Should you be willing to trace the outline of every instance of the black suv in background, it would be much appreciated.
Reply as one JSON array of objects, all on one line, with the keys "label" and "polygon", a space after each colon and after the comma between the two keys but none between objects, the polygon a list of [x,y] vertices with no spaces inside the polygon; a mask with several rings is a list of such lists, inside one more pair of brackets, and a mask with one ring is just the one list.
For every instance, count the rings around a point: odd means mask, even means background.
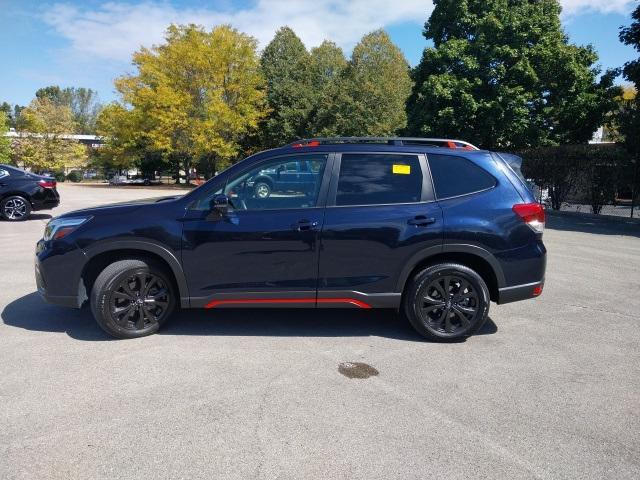
[{"label": "black suv in background", "polygon": [[8,165],[0,164],[0,218],[10,221],[19,221],[27,219],[32,211],[52,209],[59,205],[60,197],[56,188],[56,182],[54,178],[33,174]]},{"label": "black suv in background", "polygon": [[[490,301],[505,303],[540,296],[544,283],[546,252],[542,240],[545,218],[544,208],[535,201],[519,171],[519,158],[480,150],[462,141],[406,138],[337,138],[305,140],[250,156],[184,196],[146,200],[69,212],[50,221],[37,245],[35,269],[38,289],[47,301],[76,308],[88,302],[99,325],[111,335],[126,339],[155,333],[176,308],[296,307],[301,308],[389,308],[401,311],[421,335],[433,340],[452,340],[471,335],[481,327],[487,317]],[[258,185],[272,181],[268,196]],[[283,175],[292,172],[291,182]]]}]

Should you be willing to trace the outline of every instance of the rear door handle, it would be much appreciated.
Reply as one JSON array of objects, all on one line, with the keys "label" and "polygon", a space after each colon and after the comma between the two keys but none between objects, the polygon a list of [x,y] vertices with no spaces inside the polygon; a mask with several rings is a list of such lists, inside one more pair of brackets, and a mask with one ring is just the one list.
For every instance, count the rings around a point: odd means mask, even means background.
[{"label": "rear door handle", "polygon": [[298,231],[303,231],[316,230],[320,222],[303,219],[298,221],[298,222],[291,225],[291,229]]},{"label": "rear door handle", "polygon": [[418,226],[427,226],[436,222],[436,219],[432,217],[427,217],[423,215],[418,215],[412,219],[408,220],[408,224]]}]

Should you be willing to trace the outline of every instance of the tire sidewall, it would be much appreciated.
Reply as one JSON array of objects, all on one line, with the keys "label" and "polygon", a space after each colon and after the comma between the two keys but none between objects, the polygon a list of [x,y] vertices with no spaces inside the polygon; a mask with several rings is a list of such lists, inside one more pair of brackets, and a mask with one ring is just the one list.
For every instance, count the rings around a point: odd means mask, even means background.
[{"label": "tire sidewall", "polygon": [[[130,268],[118,273],[108,280],[98,293],[97,291],[95,306],[92,305],[95,318],[101,327],[110,334],[120,338],[135,338],[147,336],[156,333],[171,315],[176,305],[175,290],[169,277],[160,269],[152,268],[148,266],[141,266]],[[125,279],[138,273],[152,273],[161,278],[169,292],[169,301],[168,314],[164,316],[160,322],[155,323],[144,329],[140,330],[130,330],[118,325],[112,317],[110,310],[110,301],[116,287]]]},{"label": "tire sidewall", "polygon": [[[429,267],[417,275],[408,293],[405,305],[405,313],[412,324],[420,333],[429,338],[444,341],[455,341],[472,335],[480,329],[485,322],[489,313],[490,297],[489,292],[485,282],[476,272],[462,265],[442,264]],[[479,313],[476,317],[474,323],[465,330],[449,334],[445,334],[431,328],[422,318],[418,310],[418,297],[424,286],[431,283],[434,279],[449,275],[453,275],[461,277],[468,281],[477,292],[481,303]]]}]

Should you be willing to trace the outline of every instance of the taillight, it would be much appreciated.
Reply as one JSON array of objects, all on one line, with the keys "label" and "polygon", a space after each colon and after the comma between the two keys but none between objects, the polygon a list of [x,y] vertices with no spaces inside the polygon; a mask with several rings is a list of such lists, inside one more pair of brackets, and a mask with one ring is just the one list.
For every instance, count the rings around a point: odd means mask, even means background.
[{"label": "taillight", "polygon": [[55,188],[56,186],[56,181],[54,180],[45,180],[43,179],[38,182],[41,187],[44,188]]},{"label": "taillight", "polygon": [[545,224],[545,213],[543,205],[536,203],[528,203],[524,204],[515,204],[512,208],[515,213],[528,225],[535,231],[538,233],[543,233]]}]

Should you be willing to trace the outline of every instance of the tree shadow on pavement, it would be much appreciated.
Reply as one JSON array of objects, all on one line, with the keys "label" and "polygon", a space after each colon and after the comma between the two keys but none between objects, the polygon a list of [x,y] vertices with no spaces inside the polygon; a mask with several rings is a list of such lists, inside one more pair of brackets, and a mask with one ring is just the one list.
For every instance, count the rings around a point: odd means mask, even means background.
[{"label": "tree shadow on pavement", "polygon": [[553,230],[566,231],[570,231],[594,234],[630,236],[640,237],[640,223],[634,222],[630,220],[625,222],[621,221],[615,221],[605,218],[599,218],[588,216],[583,217],[575,216],[569,216],[553,214],[548,214],[546,221],[546,228]]},{"label": "tree shadow on pavement", "polygon": [[[168,324],[161,329],[160,335],[270,336],[287,337],[351,337],[376,336],[408,341],[425,341],[411,326],[393,310],[309,309],[257,309],[181,310],[176,312]],[[88,309],[77,310],[46,304],[35,291],[6,305],[0,316],[6,325],[33,331],[50,332],[64,332],[74,339],[88,341],[105,341],[113,339],[99,328]],[[497,332],[497,325],[489,317],[483,327],[476,335],[489,335]]]}]

